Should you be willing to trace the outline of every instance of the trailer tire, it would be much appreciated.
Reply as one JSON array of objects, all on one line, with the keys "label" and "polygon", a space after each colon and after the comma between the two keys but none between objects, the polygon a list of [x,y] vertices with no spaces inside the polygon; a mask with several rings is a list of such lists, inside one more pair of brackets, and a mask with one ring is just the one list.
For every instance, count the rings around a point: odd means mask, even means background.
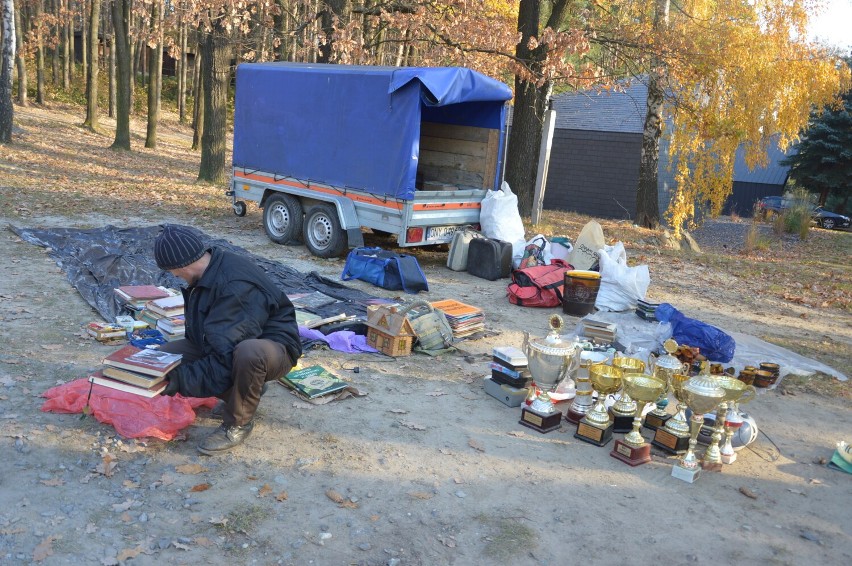
[{"label": "trailer tire", "polygon": [[263,217],[264,227],[269,239],[278,244],[285,244],[298,241],[301,235],[304,218],[302,206],[299,200],[291,194],[276,194],[269,197],[265,203]]},{"label": "trailer tire", "polygon": [[328,204],[318,204],[309,209],[305,216],[303,227],[303,241],[310,252],[318,257],[329,258],[341,256],[346,251],[348,242],[347,237],[341,226],[335,206]]},{"label": "trailer tire", "polygon": [[237,201],[233,203],[232,207],[235,215],[239,217],[244,217],[247,212],[247,206],[245,202],[241,201]]}]

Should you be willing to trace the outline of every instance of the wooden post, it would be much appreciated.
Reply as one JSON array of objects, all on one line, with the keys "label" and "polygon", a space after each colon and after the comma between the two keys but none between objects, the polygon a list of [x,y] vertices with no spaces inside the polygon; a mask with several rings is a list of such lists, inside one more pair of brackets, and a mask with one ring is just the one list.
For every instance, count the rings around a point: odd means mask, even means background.
[{"label": "wooden post", "polygon": [[556,111],[552,109],[548,109],[546,113],[542,136],[536,179],[532,211],[531,216],[533,225],[538,225],[541,216],[550,158],[550,154],[555,124]]}]

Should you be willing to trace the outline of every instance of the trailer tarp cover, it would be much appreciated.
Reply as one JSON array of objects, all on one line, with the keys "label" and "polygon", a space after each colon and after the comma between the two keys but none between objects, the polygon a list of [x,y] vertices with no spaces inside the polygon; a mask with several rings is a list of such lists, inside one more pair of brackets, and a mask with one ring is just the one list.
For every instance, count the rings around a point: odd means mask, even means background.
[{"label": "trailer tarp cover", "polygon": [[356,188],[404,200],[411,199],[414,194],[419,152],[420,126],[422,121],[479,127],[501,130],[504,124],[505,102],[512,96],[509,88],[501,82],[466,68],[405,68],[286,63],[250,63],[237,67],[233,166],[342,187]]}]

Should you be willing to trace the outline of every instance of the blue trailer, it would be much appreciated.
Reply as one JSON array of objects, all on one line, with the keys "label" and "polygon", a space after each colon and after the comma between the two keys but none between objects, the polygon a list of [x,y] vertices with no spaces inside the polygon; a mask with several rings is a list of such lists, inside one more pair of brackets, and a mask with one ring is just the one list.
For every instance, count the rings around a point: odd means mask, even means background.
[{"label": "blue trailer", "polygon": [[245,215],[247,200],[262,206],[264,227],[269,238],[278,243],[301,241],[318,257],[334,257],[363,244],[362,227],[395,235],[400,247],[448,243],[456,230],[479,223],[480,204],[487,190],[500,188],[505,136],[505,107],[512,93],[505,84],[466,68],[405,68],[286,63],[252,63],[237,67],[232,181],[228,192],[236,215]]}]

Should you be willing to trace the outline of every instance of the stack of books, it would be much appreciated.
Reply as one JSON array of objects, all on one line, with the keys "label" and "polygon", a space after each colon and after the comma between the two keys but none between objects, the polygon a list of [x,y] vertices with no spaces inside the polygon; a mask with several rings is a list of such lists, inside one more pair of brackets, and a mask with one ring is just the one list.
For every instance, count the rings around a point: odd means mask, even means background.
[{"label": "stack of books", "polygon": [[114,292],[120,304],[131,311],[138,312],[145,308],[146,303],[152,300],[168,297],[172,294],[165,288],[153,285],[129,285],[115,288]]},{"label": "stack of books", "polygon": [[146,397],[153,397],[159,394],[166,386],[166,377],[169,372],[180,364],[182,355],[165,352],[155,349],[141,349],[134,346],[128,345],[105,357],[102,361],[103,365],[101,369],[91,374],[88,379],[92,384],[100,385]]},{"label": "stack of books", "polygon": [[642,300],[638,300],[637,305],[636,314],[641,318],[648,321],[656,321],[655,310],[661,303],[653,303]]},{"label": "stack of books", "polygon": [[485,329],[484,322],[484,314],[482,310],[476,307],[452,299],[448,299],[431,303],[433,308],[440,310],[444,313],[451,328],[455,339],[467,337]]},{"label": "stack of books", "polygon": [[616,323],[611,323],[596,319],[587,317],[582,320],[583,330],[583,334],[594,342],[600,344],[611,344],[615,342],[617,327]]},{"label": "stack of books", "polygon": [[138,319],[147,323],[149,327],[159,329],[159,321],[163,319],[176,317],[184,315],[184,301],[182,295],[175,295],[149,301],[145,304],[143,310],[138,314]]},{"label": "stack of books", "polygon": [[121,325],[95,321],[87,324],[86,329],[87,333],[95,338],[98,342],[110,342],[119,339],[127,338],[127,330]]},{"label": "stack of books", "polygon": [[184,338],[185,334],[185,316],[182,314],[176,316],[157,319],[156,328],[164,337],[168,341]]}]

